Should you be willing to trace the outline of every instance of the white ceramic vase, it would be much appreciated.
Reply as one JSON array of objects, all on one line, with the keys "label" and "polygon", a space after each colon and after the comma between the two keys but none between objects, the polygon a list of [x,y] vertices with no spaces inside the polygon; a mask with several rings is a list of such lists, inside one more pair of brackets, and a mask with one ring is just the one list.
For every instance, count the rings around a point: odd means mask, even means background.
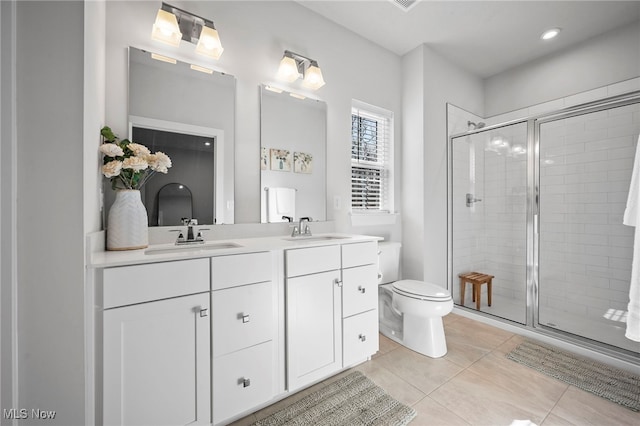
[{"label": "white ceramic vase", "polygon": [[141,195],[139,190],[117,190],[115,201],[109,211],[107,225],[107,250],[132,250],[146,248],[148,245],[148,219],[146,209],[141,200]]}]

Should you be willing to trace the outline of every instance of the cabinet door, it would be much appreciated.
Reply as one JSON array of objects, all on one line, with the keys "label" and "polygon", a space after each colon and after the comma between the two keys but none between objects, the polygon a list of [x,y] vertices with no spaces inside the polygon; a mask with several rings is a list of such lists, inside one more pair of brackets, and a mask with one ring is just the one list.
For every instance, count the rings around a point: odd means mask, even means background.
[{"label": "cabinet door", "polygon": [[378,311],[375,309],[345,319],[343,328],[344,332],[344,366],[347,367],[363,361],[377,352],[379,347],[378,320]]},{"label": "cabinet door", "polygon": [[210,424],[211,415],[210,404],[210,336],[209,293],[192,295],[113,309],[104,311],[103,381],[104,387],[104,425],[167,425]]},{"label": "cabinet door", "polygon": [[287,279],[287,331],[288,389],[292,390],[337,371],[342,367],[341,292],[339,285],[340,271],[333,271]]},{"label": "cabinet door", "polygon": [[368,266],[357,267],[343,270],[343,317],[346,317],[376,308],[378,303],[378,291],[377,274],[378,270],[377,265],[366,265]]}]

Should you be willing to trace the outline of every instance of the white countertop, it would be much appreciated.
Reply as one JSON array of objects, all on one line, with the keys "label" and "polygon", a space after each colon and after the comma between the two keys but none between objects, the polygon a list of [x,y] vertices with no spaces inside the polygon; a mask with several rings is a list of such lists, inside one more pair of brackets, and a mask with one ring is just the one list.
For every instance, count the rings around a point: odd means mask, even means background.
[{"label": "white countertop", "polygon": [[[151,245],[146,249],[121,251],[106,251],[96,250],[88,254],[87,268],[101,268],[130,265],[210,257],[225,255],[265,251],[294,249],[298,248],[353,243],[371,241],[380,241],[384,238],[374,236],[332,233],[328,234],[315,234],[311,237],[300,237],[278,236],[254,238],[243,238],[223,240],[208,240],[202,245],[178,246],[172,243]],[[157,251],[151,255],[147,253],[152,251]],[[163,249],[171,250],[168,252],[162,252]],[[233,244],[237,247],[227,247]],[[220,246],[225,248],[214,248]]]}]

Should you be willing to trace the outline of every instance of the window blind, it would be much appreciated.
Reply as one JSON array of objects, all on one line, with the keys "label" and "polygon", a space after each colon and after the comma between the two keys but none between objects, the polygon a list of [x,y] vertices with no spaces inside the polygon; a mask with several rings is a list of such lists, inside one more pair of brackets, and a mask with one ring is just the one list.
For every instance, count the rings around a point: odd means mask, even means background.
[{"label": "window blind", "polygon": [[391,212],[390,200],[391,148],[392,126],[392,114],[369,110],[355,105],[352,109],[352,138],[351,161],[351,188],[352,210],[360,212]]}]

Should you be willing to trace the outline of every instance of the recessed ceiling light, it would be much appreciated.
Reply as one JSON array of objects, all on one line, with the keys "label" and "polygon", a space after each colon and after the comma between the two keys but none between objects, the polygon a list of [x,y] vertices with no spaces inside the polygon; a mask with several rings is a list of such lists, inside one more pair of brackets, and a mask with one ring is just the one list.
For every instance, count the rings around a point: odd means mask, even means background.
[{"label": "recessed ceiling light", "polygon": [[549,40],[556,37],[560,32],[562,30],[559,28],[554,28],[546,31],[542,34],[540,38],[543,40]]}]

